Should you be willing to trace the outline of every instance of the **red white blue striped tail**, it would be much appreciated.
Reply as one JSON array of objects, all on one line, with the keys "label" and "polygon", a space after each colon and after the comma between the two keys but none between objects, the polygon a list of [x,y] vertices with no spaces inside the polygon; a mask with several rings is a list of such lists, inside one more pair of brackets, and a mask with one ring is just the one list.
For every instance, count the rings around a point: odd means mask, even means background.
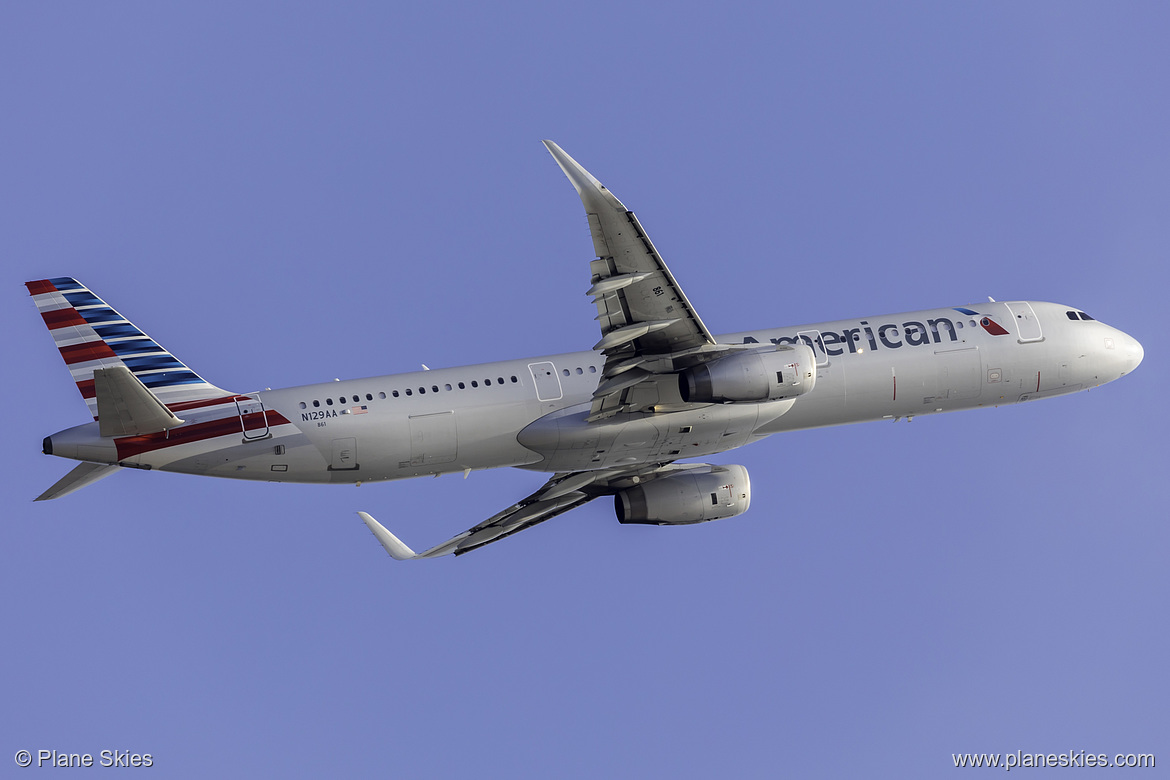
[{"label": "red white blue striped tail", "polygon": [[72,278],[61,277],[25,283],[92,415],[97,419],[93,369],[124,365],[161,401],[169,406],[232,395],[207,382],[84,286]]}]

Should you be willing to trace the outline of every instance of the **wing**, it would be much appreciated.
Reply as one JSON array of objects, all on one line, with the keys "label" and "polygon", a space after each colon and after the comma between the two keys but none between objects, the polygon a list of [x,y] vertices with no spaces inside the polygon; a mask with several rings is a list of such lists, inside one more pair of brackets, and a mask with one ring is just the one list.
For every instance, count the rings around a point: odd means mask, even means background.
[{"label": "wing", "polygon": [[422,553],[416,553],[365,511],[357,513],[393,559],[404,560],[440,557],[449,554],[460,555],[533,526],[587,502],[593,498],[582,493],[573,493],[553,500],[537,500],[527,503],[528,499],[517,504],[453,538]]},{"label": "wing", "polygon": [[606,355],[603,377],[595,394],[590,419],[594,420],[620,413],[681,404],[681,398],[671,394],[671,381],[658,382],[655,376],[673,374],[677,369],[702,361],[727,348],[716,343],[633,213],[595,178],[552,141],[543,142],[576,189],[585,208],[597,259],[591,263],[592,285],[588,292],[596,302],[602,339],[593,347]]},{"label": "wing", "polygon": [[696,467],[670,464],[641,464],[631,467],[581,472],[568,472],[556,474],[537,491],[516,504],[445,542],[421,553],[416,553],[365,511],[357,513],[392,558],[399,560],[431,558],[452,554],[461,555],[531,527],[584,504],[600,496],[610,495],[623,488],[676,470]]}]

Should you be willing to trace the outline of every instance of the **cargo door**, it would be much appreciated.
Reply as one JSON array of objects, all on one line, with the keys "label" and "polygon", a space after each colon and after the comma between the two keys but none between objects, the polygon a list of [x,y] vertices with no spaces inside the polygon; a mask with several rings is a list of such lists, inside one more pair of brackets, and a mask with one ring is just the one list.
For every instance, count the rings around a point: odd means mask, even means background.
[{"label": "cargo door", "polygon": [[937,400],[958,400],[978,397],[981,391],[982,369],[978,347],[951,350],[940,350],[935,352],[938,384],[937,389]]},{"label": "cargo door", "polygon": [[411,440],[411,456],[410,465],[415,466],[440,464],[453,462],[457,455],[457,435],[455,415],[452,410],[436,413],[409,417]]}]

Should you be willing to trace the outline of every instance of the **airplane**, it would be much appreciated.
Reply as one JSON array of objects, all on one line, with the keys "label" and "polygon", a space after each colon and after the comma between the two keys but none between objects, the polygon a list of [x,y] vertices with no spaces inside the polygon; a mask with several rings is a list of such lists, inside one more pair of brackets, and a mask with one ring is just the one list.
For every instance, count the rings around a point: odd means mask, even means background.
[{"label": "airplane", "polygon": [[62,276],[26,284],[94,420],[45,437],[42,452],[81,462],[35,500],[59,498],[126,468],[277,482],[357,484],[512,466],[552,474],[534,493],[448,541],[417,554],[367,512],[357,514],[393,559],[402,560],[466,554],[601,497],[612,496],[619,523],[679,526],[733,517],[748,511],[752,491],[746,467],[693,462],[787,431],[1004,405],[1064,395],[1108,383],[1133,371],[1145,356],[1139,341],[1072,306],[1034,301],[989,302],[713,336],[632,212],[557,144],[543,142],[581,197],[595,250],[588,295],[596,306],[601,338],[592,349],[546,356],[244,393],[229,392],[212,385],[75,279]]}]

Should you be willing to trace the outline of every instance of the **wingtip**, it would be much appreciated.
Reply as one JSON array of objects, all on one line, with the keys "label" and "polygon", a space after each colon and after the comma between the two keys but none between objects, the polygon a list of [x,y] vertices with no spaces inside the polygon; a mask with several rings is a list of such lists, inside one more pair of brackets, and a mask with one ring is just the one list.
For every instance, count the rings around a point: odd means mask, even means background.
[{"label": "wingtip", "polygon": [[358,515],[392,558],[396,560],[409,560],[418,557],[416,553],[370,515],[360,510]]},{"label": "wingtip", "polygon": [[595,209],[604,205],[624,211],[626,207],[595,177],[570,155],[554,142],[546,139],[543,143],[563,172],[576,189],[587,209]]},{"label": "wingtip", "polygon": [[557,144],[549,139],[542,142],[567,176],[578,187],[591,180],[599,186],[601,185],[577,161]]}]

